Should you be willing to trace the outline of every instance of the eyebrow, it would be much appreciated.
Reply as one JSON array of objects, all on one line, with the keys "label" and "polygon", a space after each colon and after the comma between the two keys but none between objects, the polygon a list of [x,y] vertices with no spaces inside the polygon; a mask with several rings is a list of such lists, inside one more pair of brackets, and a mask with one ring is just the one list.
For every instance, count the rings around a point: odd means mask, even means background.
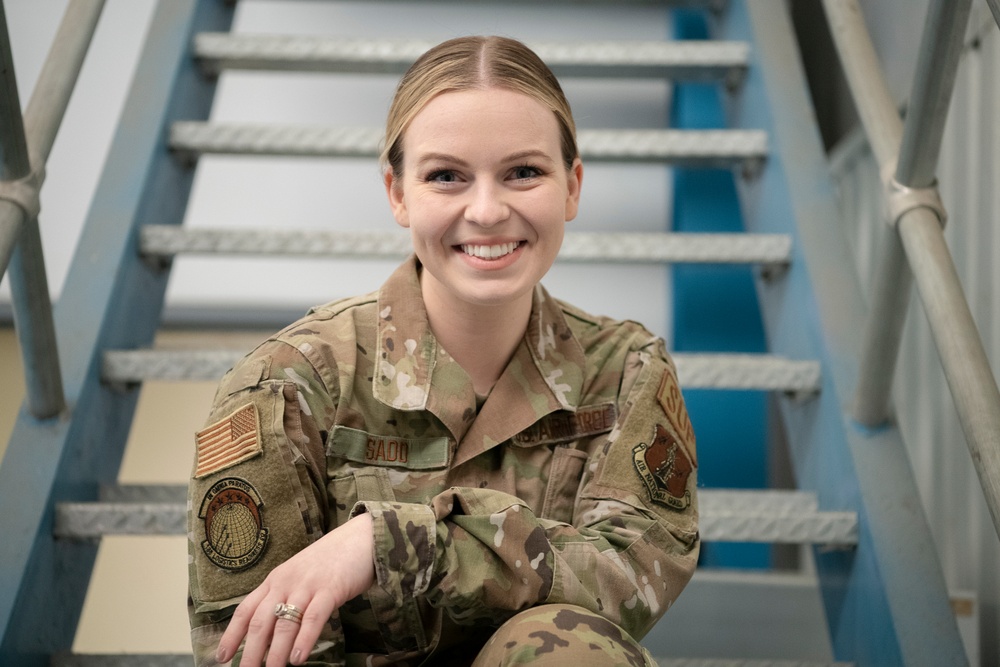
[{"label": "eyebrow", "polygon": [[[433,152],[422,154],[417,161],[417,165],[421,166],[429,162],[437,160],[455,163],[463,167],[468,166],[467,162],[453,155],[445,153]],[[504,156],[501,162],[514,162],[530,158],[541,158],[547,160],[552,160],[546,152],[539,149],[528,149]]]}]

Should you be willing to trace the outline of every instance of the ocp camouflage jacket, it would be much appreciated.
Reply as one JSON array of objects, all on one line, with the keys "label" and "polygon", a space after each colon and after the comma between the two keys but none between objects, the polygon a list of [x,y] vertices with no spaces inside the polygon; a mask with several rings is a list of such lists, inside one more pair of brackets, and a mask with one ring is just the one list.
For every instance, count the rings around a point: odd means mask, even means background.
[{"label": "ocp camouflage jacket", "polygon": [[276,566],[358,512],[370,512],[374,522],[376,585],[340,609],[312,656],[318,664],[388,664],[473,640],[482,644],[492,631],[518,610],[545,603],[570,603],[598,612],[640,639],[669,607],[693,574],[698,552],[695,440],[664,343],[637,324],[590,316],[552,298],[538,286],[526,335],[485,402],[479,405],[469,376],[438,344],[430,330],[420,293],[417,262],[411,258],[376,293],[323,305],[266,341],[240,362],[222,380],[206,428],[197,435],[198,450],[189,492],[190,614],[196,662],[209,665],[233,607]]}]

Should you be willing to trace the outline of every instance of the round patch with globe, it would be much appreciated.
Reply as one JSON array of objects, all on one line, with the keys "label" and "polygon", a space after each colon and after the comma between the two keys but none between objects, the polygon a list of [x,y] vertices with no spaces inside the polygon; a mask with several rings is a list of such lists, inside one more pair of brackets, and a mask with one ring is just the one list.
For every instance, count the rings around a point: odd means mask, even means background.
[{"label": "round patch with globe", "polygon": [[238,478],[227,478],[214,483],[206,494],[201,505],[199,516],[204,521],[205,539],[202,543],[203,550],[211,562],[224,569],[236,571],[249,567],[259,560],[267,543],[268,529],[263,526],[262,512],[263,504],[257,491],[249,482]]}]

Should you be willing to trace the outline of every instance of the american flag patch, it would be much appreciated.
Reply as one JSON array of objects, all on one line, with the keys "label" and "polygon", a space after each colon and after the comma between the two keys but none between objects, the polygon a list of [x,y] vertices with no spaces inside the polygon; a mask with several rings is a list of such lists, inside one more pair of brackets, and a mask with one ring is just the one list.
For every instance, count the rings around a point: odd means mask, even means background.
[{"label": "american flag patch", "polygon": [[211,425],[196,434],[197,454],[197,462],[194,478],[201,478],[232,466],[262,453],[258,415],[255,405],[251,403],[239,409],[227,417]]}]

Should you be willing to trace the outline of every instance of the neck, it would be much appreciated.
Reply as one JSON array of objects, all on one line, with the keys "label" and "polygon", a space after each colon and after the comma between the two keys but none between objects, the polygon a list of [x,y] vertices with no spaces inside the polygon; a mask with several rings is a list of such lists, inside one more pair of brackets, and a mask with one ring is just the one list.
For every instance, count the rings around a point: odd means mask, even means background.
[{"label": "neck", "polygon": [[531,293],[515,302],[496,306],[465,305],[457,308],[439,303],[424,290],[424,296],[430,327],[440,344],[471,377],[476,394],[487,395],[502,373],[521,341],[527,328],[531,310]]}]

